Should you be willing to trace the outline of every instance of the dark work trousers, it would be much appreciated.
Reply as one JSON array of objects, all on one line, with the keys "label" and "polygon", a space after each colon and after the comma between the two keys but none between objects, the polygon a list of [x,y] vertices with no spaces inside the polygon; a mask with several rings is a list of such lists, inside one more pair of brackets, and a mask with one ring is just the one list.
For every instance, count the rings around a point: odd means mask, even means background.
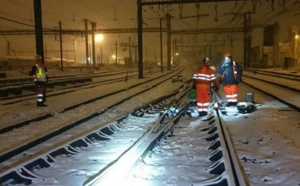
[{"label": "dark work trousers", "polygon": [[40,82],[36,81],[35,83],[36,85],[37,98],[36,96],[37,103],[37,106],[43,106],[45,101],[46,101],[46,82]]}]

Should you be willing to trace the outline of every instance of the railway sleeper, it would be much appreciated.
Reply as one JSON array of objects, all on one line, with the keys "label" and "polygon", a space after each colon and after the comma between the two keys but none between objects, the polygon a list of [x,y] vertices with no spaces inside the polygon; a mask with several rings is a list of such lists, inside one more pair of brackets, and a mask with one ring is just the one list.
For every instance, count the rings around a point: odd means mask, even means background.
[{"label": "railway sleeper", "polygon": [[21,95],[22,93],[22,88],[19,86],[6,86],[8,87],[4,87],[0,88],[0,97],[8,97],[10,93],[11,94],[16,95]]},{"label": "railway sleeper", "polygon": [[[222,133],[222,123],[220,119],[218,123],[216,123],[215,113],[214,117],[209,119],[207,126],[203,127],[199,129],[206,132],[206,136],[202,138],[206,140],[212,142],[206,147],[213,151],[208,155],[208,159],[214,163],[209,167],[208,172],[216,176],[209,180],[207,180],[200,185],[207,186],[229,186],[235,184],[235,174],[238,174],[234,170],[234,166],[231,161],[232,155],[228,149],[225,141],[226,137],[226,132]],[[245,182],[239,180],[239,184],[245,186]]]},{"label": "railway sleeper", "polygon": [[22,85],[21,87],[22,89],[31,91],[35,92],[36,90],[36,86],[33,84],[25,84],[27,85]]}]

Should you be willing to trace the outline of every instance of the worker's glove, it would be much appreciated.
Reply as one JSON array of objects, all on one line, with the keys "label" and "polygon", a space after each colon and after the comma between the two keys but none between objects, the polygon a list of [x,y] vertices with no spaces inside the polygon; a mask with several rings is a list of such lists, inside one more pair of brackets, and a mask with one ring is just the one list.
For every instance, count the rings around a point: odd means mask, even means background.
[{"label": "worker's glove", "polygon": [[33,81],[36,82],[37,81],[37,77],[35,76],[33,76]]}]

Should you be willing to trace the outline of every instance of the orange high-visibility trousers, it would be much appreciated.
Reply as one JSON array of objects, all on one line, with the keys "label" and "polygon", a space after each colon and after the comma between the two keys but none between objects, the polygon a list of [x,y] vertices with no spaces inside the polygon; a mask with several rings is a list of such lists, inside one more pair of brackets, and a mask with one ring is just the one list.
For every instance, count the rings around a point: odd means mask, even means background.
[{"label": "orange high-visibility trousers", "polygon": [[236,84],[230,84],[228,85],[224,85],[223,87],[228,104],[229,103],[237,103],[238,99],[238,85]]},{"label": "orange high-visibility trousers", "polygon": [[207,112],[209,107],[210,97],[210,90],[209,92],[210,86],[206,84],[201,84],[201,83],[196,85],[196,89],[197,95],[196,94],[197,106],[197,110],[200,112]]}]

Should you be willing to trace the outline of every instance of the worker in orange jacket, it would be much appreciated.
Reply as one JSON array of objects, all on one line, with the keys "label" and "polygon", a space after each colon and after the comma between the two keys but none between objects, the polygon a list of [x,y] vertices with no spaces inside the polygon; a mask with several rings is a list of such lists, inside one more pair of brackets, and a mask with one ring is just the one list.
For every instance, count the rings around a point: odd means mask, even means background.
[{"label": "worker in orange jacket", "polygon": [[225,94],[227,102],[227,106],[237,106],[238,98],[238,84],[240,83],[242,76],[242,69],[238,63],[233,60],[230,52],[226,52],[223,60],[218,70],[217,69],[217,73],[221,75],[221,80]]},{"label": "worker in orange jacket", "polygon": [[217,89],[219,88],[219,84],[216,78],[215,72],[216,71],[209,67],[210,63],[210,59],[207,57],[203,59],[203,65],[195,70],[194,72],[193,79],[193,86],[196,90],[197,109],[199,113],[199,116],[206,116],[208,113],[209,109],[210,97],[211,97],[210,92],[211,84],[213,84],[216,90]]},{"label": "worker in orange jacket", "polygon": [[37,99],[37,106],[39,107],[43,107],[48,106],[44,104],[44,103],[46,99],[46,84],[48,80],[48,74],[47,69],[42,60],[42,56],[38,55],[36,57],[36,64],[32,67],[32,71],[31,71],[33,79],[34,83],[35,82],[37,94],[36,101]]}]

